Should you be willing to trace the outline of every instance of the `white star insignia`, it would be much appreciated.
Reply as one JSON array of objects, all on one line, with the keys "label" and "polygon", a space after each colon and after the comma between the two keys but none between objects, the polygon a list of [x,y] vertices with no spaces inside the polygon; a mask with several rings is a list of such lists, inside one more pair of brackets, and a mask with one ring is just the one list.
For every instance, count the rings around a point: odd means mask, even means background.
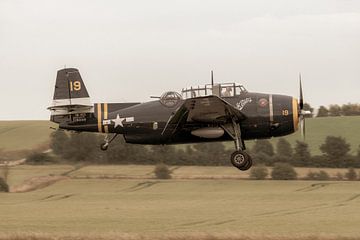
[{"label": "white star insignia", "polygon": [[114,129],[115,128],[117,128],[119,126],[124,127],[123,125],[123,121],[127,118],[121,118],[119,115],[118,113],[116,119],[112,119],[111,121],[115,123]]}]

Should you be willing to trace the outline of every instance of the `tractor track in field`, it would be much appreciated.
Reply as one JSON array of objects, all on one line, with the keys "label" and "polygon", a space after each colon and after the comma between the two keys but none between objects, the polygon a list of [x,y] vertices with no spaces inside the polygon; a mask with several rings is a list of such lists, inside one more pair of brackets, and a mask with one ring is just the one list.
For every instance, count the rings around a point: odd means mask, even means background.
[{"label": "tractor track in field", "polygon": [[293,209],[285,209],[277,211],[266,213],[256,215],[254,216],[261,217],[270,217],[285,216],[290,215],[299,214],[316,211],[330,208],[341,207],[346,205],[339,205],[339,203],[326,203],[324,204],[319,204],[311,206],[301,208]]},{"label": "tractor track in field", "polygon": [[241,221],[237,219],[231,219],[219,221],[218,219],[208,219],[206,220],[202,220],[190,222],[188,222],[181,224],[176,225],[176,226],[169,229],[167,230],[174,230],[185,229],[193,227],[202,227],[215,226],[219,226],[238,221]]},{"label": "tractor track in field", "polygon": [[314,183],[307,187],[301,188],[294,191],[297,192],[309,192],[314,191],[327,187],[331,185],[337,184],[339,183]]},{"label": "tractor track in field", "polygon": [[[346,199],[331,203],[316,204],[300,208],[294,209],[285,209],[258,214],[251,216],[247,216],[250,217],[279,217],[283,216],[300,214],[304,213],[333,208],[343,207],[348,205],[347,203],[360,199],[360,194],[356,194]],[[183,224],[178,225],[177,228],[185,228],[195,226],[199,227],[202,226],[214,226],[225,225],[227,224],[237,222],[242,220],[239,219],[230,219],[226,220],[219,221],[213,220],[208,220],[191,222]]]},{"label": "tractor track in field", "polygon": [[134,185],[134,186],[127,188],[121,191],[130,192],[134,192],[149,188],[161,182],[157,181],[144,181],[146,182],[141,182],[137,184]]},{"label": "tractor track in field", "polygon": [[[288,209],[284,209],[275,211],[271,211],[259,214],[253,215],[256,217],[268,217],[283,216],[290,215],[299,214],[326,209],[333,208],[345,207],[346,206],[350,203],[358,199],[360,199],[360,194],[358,193],[357,193],[343,200],[340,200],[333,202],[317,204],[312,205],[298,208]],[[336,183],[332,182],[330,183],[316,183],[312,184],[309,186],[305,187],[295,190],[295,192],[302,192],[304,193],[311,192],[325,188],[340,183]]]},{"label": "tractor track in field", "polygon": [[0,135],[10,132],[19,128],[22,128],[20,127],[13,127],[11,128],[7,128],[3,130],[0,130]]},{"label": "tractor track in field", "polygon": [[182,224],[178,225],[180,227],[186,227],[197,226],[202,225],[210,221],[208,220],[202,220],[200,221],[195,221]]},{"label": "tractor track in field", "polygon": [[237,219],[231,219],[229,220],[225,220],[213,223],[212,225],[217,225],[217,226],[226,224],[238,221]]},{"label": "tractor track in field", "polygon": [[350,202],[360,198],[360,194],[355,194],[357,195],[354,195],[351,197],[343,201],[343,203],[348,202]]},{"label": "tractor track in field", "polygon": [[61,194],[52,194],[54,195],[50,195],[46,197],[39,199],[41,201],[56,201],[70,198],[76,195],[74,194],[65,194],[67,195]]},{"label": "tractor track in field", "polygon": [[338,201],[337,202],[320,204],[313,205],[306,207],[294,209],[286,209],[270,212],[254,215],[257,217],[269,217],[282,216],[298,214],[310,212],[327,209],[332,208],[346,207],[349,203],[354,201],[358,199],[360,199],[360,194],[356,194],[344,200]]},{"label": "tractor track in field", "polygon": [[321,208],[326,206],[329,205],[325,203],[323,204],[317,204],[301,208],[295,209],[284,209],[275,211],[267,212],[259,214],[253,215],[256,217],[262,217],[282,215],[285,214],[290,211],[307,211]]}]

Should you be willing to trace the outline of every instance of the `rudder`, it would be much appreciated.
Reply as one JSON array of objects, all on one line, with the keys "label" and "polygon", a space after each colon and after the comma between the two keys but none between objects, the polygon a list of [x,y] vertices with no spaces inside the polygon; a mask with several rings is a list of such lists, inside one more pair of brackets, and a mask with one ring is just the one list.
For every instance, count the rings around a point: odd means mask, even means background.
[{"label": "rudder", "polygon": [[94,108],[91,102],[90,97],[84,83],[81,77],[79,70],[74,68],[65,68],[57,72],[56,82],[55,87],[53,100],[51,106],[48,108],[51,112],[51,120],[55,122],[60,122],[72,120],[72,116],[77,115],[83,115],[87,113],[94,113]]},{"label": "rudder", "polygon": [[86,88],[79,72],[78,69],[72,68],[68,68],[57,71],[57,75],[52,107],[53,106],[57,106],[78,105],[90,105],[90,98]]}]

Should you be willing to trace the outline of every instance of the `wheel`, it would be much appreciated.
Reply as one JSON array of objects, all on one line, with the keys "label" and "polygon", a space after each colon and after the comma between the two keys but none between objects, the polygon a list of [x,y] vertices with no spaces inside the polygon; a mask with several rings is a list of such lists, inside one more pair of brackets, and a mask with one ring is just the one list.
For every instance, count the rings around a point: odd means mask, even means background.
[{"label": "wheel", "polygon": [[240,151],[235,151],[231,156],[231,163],[232,163],[234,167],[239,168],[239,169],[245,167],[245,166],[248,162],[249,156],[246,152]]},{"label": "wheel", "polygon": [[245,166],[240,168],[239,169],[239,170],[244,171],[245,171],[251,168],[252,164],[252,160],[251,156],[248,155],[248,160]]},{"label": "wheel", "polygon": [[108,149],[108,145],[110,144],[107,143],[103,143],[100,145],[100,149],[103,151],[106,151]]}]

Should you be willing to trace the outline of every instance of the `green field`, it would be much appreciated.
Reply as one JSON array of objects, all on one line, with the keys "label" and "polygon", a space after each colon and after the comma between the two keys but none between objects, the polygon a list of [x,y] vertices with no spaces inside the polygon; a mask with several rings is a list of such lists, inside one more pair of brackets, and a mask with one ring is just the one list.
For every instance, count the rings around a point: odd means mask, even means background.
[{"label": "green field", "polygon": [[[7,151],[30,149],[49,142],[49,136],[52,131],[49,126],[57,126],[47,121],[0,121],[0,149]],[[360,116],[355,117],[339,117],[319,118],[307,119],[306,124],[307,131],[306,142],[308,143],[313,154],[320,154],[319,147],[328,135],[341,136],[345,138],[352,145],[352,153],[355,153],[360,143],[359,137],[360,135]],[[294,144],[296,140],[301,140],[300,132],[286,137],[290,142]],[[229,142],[225,145],[230,148],[233,148],[233,143]],[[248,148],[252,146],[253,141],[247,142]],[[277,137],[271,140],[275,144],[277,141]]]},{"label": "green field", "polygon": [[0,121],[0,149],[7,151],[13,151],[18,150],[31,149],[39,146],[40,145],[45,144],[49,142],[49,135],[54,131],[49,128],[55,125],[48,121]]},{"label": "green field", "polygon": [[[307,235],[360,237],[360,182],[350,182],[276,181],[256,181],[232,179],[185,179],[159,180],[153,179],[152,166],[129,166],[88,166],[68,174],[68,178],[47,187],[24,193],[0,193],[0,235],[17,233],[21,235],[25,233],[57,234],[61,235],[74,234],[89,236],[96,234],[143,234],[147,236],[166,234],[172,235],[201,233],[206,234],[250,236],[302,236]],[[28,178],[36,176],[55,175],[70,171],[72,166],[19,166],[10,169],[10,185],[17,185]],[[174,169],[174,174],[179,177],[203,176],[234,175],[243,173],[233,168],[186,167]],[[121,176],[125,179],[112,179]]]}]

